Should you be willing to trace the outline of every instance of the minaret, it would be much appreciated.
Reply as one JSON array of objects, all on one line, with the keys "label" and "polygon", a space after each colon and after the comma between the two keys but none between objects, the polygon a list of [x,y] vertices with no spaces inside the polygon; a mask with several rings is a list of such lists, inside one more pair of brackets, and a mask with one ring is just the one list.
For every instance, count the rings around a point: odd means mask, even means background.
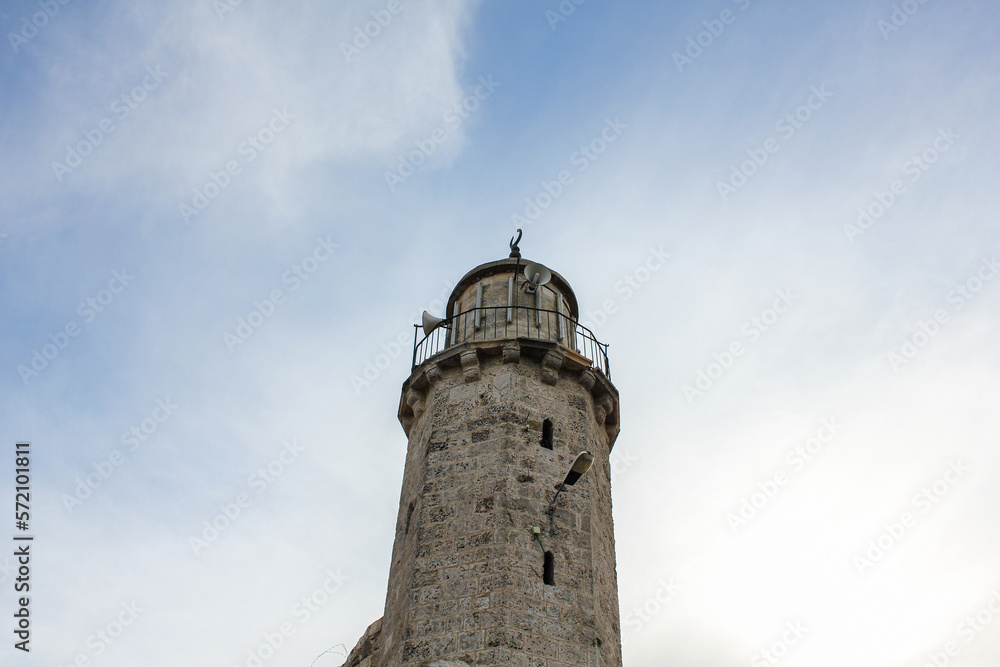
[{"label": "minaret", "polygon": [[459,282],[448,301],[448,317],[426,335],[417,329],[411,374],[403,384],[398,415],[408,442],[384,616],[368,629],[345,664],[350,667],[499,666],[622,666],[609,456],[619,430],[618,392],[610,380],[606,347],[578,322],[579,309],[573,290],[560,274],[523,260],[513,240],[510,257],[477,266]]}]

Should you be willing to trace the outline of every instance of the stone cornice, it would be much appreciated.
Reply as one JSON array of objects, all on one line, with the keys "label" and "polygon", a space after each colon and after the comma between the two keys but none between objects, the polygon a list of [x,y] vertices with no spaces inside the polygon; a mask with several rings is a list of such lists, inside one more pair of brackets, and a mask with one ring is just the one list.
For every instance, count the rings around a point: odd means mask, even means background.
[{"label": "stone cornice", "polygon": [[526,362],[539,367],[539,381],[556,386],[559,381],[574,380],[590,393],[594,406],[594,415],[598,424],[603,426],[609,439],[609,449],[613,446],[620,429],[619,400],[618,390],[600,370],[591,366],[590,361],[576,352],[553,341],[531,338],[520,338],[464,342],[447,349],[415,368],[403,384],[397,417],[408,436],[413,421],[423,412],[431,388],[447,373],[460,372],[466,384],[480,380],[482,364],[497,358],[503,364],[522,364]]}]

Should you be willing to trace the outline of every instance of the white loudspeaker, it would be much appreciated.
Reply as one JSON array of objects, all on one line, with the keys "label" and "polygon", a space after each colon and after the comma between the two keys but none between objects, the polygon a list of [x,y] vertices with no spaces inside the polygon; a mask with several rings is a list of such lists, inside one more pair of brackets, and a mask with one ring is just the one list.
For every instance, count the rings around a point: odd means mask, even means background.
[{"label": "white loudspeaker", "polygon": [[539,286],[547,284],[552,279],[552,274],[550,270],[541,264],[530,262],[524,266],[524,274],[528,281],[534,285]]},{"label": "white loudspeaker", "polygon": [[426,336],[443,323],[445,322],[445,318],[439,318],[431,315],[425,310],[422,314],[422,328]]}]

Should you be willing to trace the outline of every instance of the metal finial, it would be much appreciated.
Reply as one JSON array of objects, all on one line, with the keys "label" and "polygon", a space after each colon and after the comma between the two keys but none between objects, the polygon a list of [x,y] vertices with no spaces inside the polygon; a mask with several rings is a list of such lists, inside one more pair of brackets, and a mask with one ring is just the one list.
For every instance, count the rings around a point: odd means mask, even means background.
[{"label": "metal finial", "polygon": [[512,237],[510,244],[510,248],[511,252],[509,257],[514,258],[520,258],[521,256],[520,251],[518,245],[522,237],[522,230],[518,227],[516,238]]}]

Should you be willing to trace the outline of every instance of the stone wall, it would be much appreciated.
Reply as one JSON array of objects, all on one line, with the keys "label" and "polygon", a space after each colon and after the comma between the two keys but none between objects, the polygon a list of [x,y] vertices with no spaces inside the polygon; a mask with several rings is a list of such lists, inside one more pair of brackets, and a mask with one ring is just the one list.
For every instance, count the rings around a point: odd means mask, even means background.
[{"label": "stone wall", "polygon": [[381,632],[381,627],[382,619],[379,619],[370,625],[352,650],[342,667],[373,667],[374,655],[377,651]]},{"label": "stone wall", "polygon": [[[527,293],[523,288],[525,276],[521,272],[517,278],[518,288],[512,289],[509,280],[513,277],[515,268],[523,269],[526,259],[517,264],[515,259],[506,259],[484,264],[469,272],[456,287],[449,301],[448,316],[474,311],[454,322],[448,338],[451,344],[477,339],[492,338],[514,338],[526,336],[557,341],[571,349],[576,349],[574,321],[578,318],[576,297],[564,278],[554,271],[549,283]],[[515,310],[507,310],[514,302],[520,307]],[[476,308],[480,308],[476,326]]]},{"label": "stone wall", "polygon": [[[522,340],[461,343],[418,367],[403,386],[399,416],[409,439],[384,616],[370,667],[426,667],[440,661],[480,666],[507,665],[542,667],[622,665],[611,502],[609,454],[618,432],[618,392],[602,373],[592,370],[555,342]],[[593,468],[574,486],[559,495],[553,536],[549,534],[548,504],[579,451],[588,449],[596,458]],[[553,424],[553,449],[541,446],[542,423],[549,418]],[[552,552],[554,586],[543,582],[544,551]]]}]

